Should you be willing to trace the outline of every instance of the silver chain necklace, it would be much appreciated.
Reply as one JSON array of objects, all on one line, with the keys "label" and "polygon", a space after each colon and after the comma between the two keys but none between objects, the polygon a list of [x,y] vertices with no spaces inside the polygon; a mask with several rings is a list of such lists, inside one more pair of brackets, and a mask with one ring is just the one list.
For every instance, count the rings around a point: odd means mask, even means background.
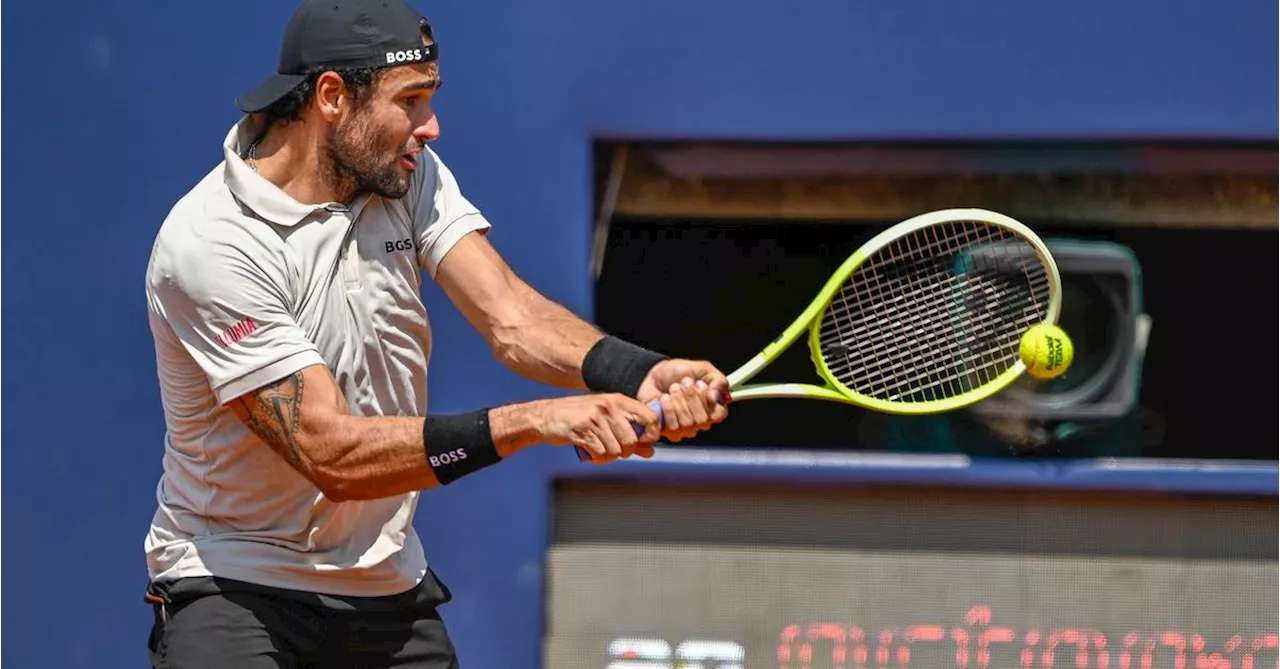
[{"label": "silver chain necklace", "polygon": [[262,137],[259,137],[250,144],[246,153],[246,162],[253,171],[257,172],[257,149]]}]

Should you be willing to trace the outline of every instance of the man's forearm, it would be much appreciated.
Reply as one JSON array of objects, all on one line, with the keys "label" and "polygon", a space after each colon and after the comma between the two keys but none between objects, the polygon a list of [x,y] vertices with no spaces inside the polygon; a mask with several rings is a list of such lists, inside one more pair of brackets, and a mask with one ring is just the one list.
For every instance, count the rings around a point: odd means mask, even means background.
[{"label": "man's forearm", "polygon": [[[424,418],[364,417],[349,416],[345,418],[330,439],[323,463],[315,463],[325,496],[336,501],[386,498],[415,490],[425,490],[441,485],[429,461],[422,429]],[[540,441],[535,402],[489,409],[489,425],[499,457],[505,458]],[[452,448],[453,444],[444,444],[442,448]]]},{"label": "man's forearm", "polygon": [[[540,440],[542,401],[500,407],[487,411],[487,427],[453,417],[439,417],[430,429],[423,429],[426,419],[418,417],[364,417],[347,414],[345,403],[326,368],[313,366],[238,398],[231,406],[246,425],[282,458],[332,500],[373,499],[437,486],[440,482],[428,458],[428,451],[445,451],[478,444],[503,458]],[[470,431],[448,429],[456,425],[469,426]],[[426,443],[438,437],[441,443]],[[436,427],[444,425],[443,434]]]},{"label": "man's forearm", "polygon": [[493,344],[494,354],[503,364],[524,377],[555,387],[580,390],[587,389],[582,376],[582,363],[587,353],[604,336],[600,330],[564,307],[529,289],[524,297],[524,305],[520,318],[494,328]]},{"label": "man's forearm", "polygon": [[[321,455],[312,462],[318,484],[329,498],[338,501],[382,498],[411,491],[428,489],[440,485],[436,473],[428,460],[422,418],[344,416],[325,438],[326,443],[313,449]],[[524,448],[538,443],[541,436],[538,428],[536,402],[499,407],[489,410],[489,426],[499,456],[504,458]],[[443,444],[442,448],[451,448],[454,444]]]}]

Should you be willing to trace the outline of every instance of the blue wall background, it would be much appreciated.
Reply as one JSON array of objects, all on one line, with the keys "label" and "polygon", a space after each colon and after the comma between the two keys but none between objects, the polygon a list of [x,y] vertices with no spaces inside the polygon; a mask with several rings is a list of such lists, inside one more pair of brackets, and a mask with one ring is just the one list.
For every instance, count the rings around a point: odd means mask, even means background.
[{"label": "blue wall background", "polygon": [[[556,300],[589,313],[590,139],[593,135],[676,138],[1092,137],[1123,136],[1277,138],[1276,3],[1241,0],[1094,0],[1067,3],[817,0],[802,3],[652,0],[647,2],[418,0],[438,28],[447,85],[438,100],[444,135],[437,148],[495,225],[493,239],[517,270]],[[5,317],[3,459],[5,660],[15,667],[142,667],[150,612],[140,601],[145,578],[141,543],[153,508],[163,431],[141,286],[153,233],[173,202],[220,158],[219,142],[236,117],[231,98],[272,69],[292,2],[11,2],[4,34],[7,158],[3,272]],[[425,497],[418,517],[432,563],[457,594],[445,614],[468,667],[535,666],[539,657],[541,564],[547,478],[574,460],[570,452],[547,448],[526,452],[498,470]],[[501,369],[437,289],[425,292],[438,337],[431,375],[433,410],[450,411],[549,394]]]}]

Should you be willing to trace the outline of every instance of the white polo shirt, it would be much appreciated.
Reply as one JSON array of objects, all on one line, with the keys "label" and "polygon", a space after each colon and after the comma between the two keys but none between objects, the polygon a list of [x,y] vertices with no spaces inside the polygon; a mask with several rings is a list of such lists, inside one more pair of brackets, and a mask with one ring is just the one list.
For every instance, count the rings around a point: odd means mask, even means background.
[{"label": "white polo shirt", "polygon": [[490,224],[461,193],[451,173],[432,150],[421,152],[409,192],[401,201],[366,195],[351,204],[301,205],[237,157],[254,135],[246,118],[231,129],[224,143],[225,159],[175,205],[157,233],[146,277],[146,293],[167,431],[157,509],[145,541],[149,576],[158,580],[207,575],[337,595],[374,596],[398,593],[414,587],[426,575],[427,563],[412,522],[419,492],[370,501],[332,502],[256,436],[225,405],[234,398],[311,365],[324,364],[333,372],[353,414],[372,416],[423,416],[427,409],[427,367],[431,351],[431,329],[420,295],[421,268],[434,277],[439,262],[467,232],[488,230]]}]

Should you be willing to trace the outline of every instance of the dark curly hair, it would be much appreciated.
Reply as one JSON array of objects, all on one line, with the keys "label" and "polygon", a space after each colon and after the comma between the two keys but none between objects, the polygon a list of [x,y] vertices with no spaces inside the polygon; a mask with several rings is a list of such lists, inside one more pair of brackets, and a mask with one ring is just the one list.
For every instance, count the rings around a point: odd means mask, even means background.
[{"label": "dark curly hair", "polygon": [[351,96],[353,103],[358,109],[367,98],[367,94],[372,91],[386,69],[377,67],[339,69],[329,68],[317,68],[306,73],[306,78],[288,93],[264,110],[268,127],[292,122],[299,119],[302,112],[315,96],[317,79],[326,71],[333,71],[341,77]]}]

